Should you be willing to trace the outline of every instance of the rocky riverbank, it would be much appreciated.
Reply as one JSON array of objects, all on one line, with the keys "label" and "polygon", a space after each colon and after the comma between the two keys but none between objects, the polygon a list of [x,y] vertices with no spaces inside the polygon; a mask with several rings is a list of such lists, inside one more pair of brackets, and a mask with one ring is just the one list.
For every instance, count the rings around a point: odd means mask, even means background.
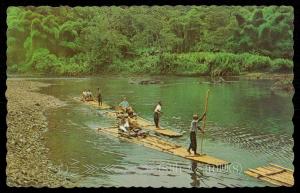
[{"label": "rocky riverbank", "polygon": [[58,187],[62,186],[67,187],[75,186],[69,177],[50,161],[47,157],[49,151],[45,146],[43,134],[47,131],[47,120],[43,114],[46,110],[64,105],[64,103],[58,99],[52,96],[42,94],[35,92],[41,87],[49,86],[47,84],[33,81],[27,81],[20,79],[11,79],[7,81],[7,88],[6,95],[8,102],[7,107],[8,113],[6,118],[7,120],[7,154],[6,158],[7,164],[6,170],[7,180],[7,185],[17,187],[23,186],[44,187]]}]

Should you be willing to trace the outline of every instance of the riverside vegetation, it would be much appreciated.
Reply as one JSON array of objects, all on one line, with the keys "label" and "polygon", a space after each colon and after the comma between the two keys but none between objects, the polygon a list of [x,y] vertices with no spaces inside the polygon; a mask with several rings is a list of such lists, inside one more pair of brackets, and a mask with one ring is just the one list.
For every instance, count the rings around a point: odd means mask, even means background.
[{"label": "riverside vegetation", "polygon": [[73,76],[82,75],[90,75],[102,73],[135,73],[201,75],[214,75],[218,76],[235,75],[246,72],[292,72],[293,62],[293,8],[288,6],[157,6],[149,7],[145,6],[95,7],[38,7],[28,6],[26,7],[9,7],[7,11],[7,64],[9,73],[42,73]]}]

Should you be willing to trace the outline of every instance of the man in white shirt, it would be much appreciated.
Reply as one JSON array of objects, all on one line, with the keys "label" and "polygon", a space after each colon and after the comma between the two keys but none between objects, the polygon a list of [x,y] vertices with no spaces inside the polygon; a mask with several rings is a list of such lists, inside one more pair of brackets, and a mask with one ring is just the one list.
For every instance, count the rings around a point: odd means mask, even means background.
[{"label": "man in white shirt", "polygon": [[160,114],[162,113],[161,110],[161,105],[162,105],[160,101],[159,101],[155,108],[154,113],[154,122],[157,129],[161,127],[159,127],[159,122]]},{"label": "man in white shirt", "polygon": [[190,130],[190,143],[189,147],[187,151],[189,152],[187,153],[191,153],[190,150],[192,149],[194,153],[194,155],[200,155],[197,152],[197,144],[196,135],[196,131],[199,130],[203,133],[203,130],[200,128],[199,123],[199,122],[203,120],[204,116],[206,116],[206,113],[203,113],[203,114],[200,119],[198,116],[198,114],[194,114],[193,117],[193,119],[191,123]]}]

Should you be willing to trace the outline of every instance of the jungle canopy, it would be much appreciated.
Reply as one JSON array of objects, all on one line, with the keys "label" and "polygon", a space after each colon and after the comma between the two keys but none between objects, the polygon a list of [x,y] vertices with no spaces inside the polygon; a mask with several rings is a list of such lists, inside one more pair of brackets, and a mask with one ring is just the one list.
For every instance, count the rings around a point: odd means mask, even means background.
[{"label": "jungle canopy", "polygon": [[29,6],[25,7],[9,7],[7,11],[7,60],[8,72],[17,73],[35,72],[62,75],[73,75],[92,74],[108,72],[113,73],[127,72],[126,73],[175,74],[226,75],[237,75],[242,72],[262,71],[275,72],[291,72],[293,65],[292,59],[293,55],[293,8],[288,6],[247,6],[243,7],[237,6],[155,6],[149,7],[145,6],[95,7],[49,7],[45,6],[39,7]]}]

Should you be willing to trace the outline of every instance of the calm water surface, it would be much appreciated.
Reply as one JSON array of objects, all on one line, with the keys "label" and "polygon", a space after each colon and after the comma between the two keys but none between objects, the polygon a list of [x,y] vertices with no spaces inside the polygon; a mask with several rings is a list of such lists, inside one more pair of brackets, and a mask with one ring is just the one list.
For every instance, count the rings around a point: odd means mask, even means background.
[{"label": "calm water surface", "polygon": [[[50,158],[57,164],[80,178],[77,186],[117,186],[190,187],[261,186],[270,185],[242,174],[244,170],[264,165],[271,162],[293,169],[293,125],[291,120],[293,115],[292,94],[271,94],[270,89],[272,82],[264,80],[251,81],[241,80],[227,84],[207,84],[205,78],[168,77],[159,77],[163,82],[162,84],[148,85],[130,84],[132,80],[138,77],[114,77],[64,78],[37,80],[53,84],[52,86],[45,88],[40,92],[52,95],[66,102],[66,106],[47,112],[46,115],[49,121],[49,130],[46,135],[47,145],[50,149]],[[77,102],[71,98],[77,96],[85,89],[91,89],[95,94],[98,87],[102,90],[104,101],[112,105],[118,104],[123,96],[126,96],[139,115],[152,121],[152,113],[155,103],[160,99],[163,104],[162,109],[164,113],[160,124],[179,132],[185,132],[182,138],[166,139],[188,147],[189,139],[188,129],[191,120],[192,114],[196,112],[203,113],[206,90],[210,89],[207,130],[203,148],[205,153],[232,162],[231,167],[213,172],[204,165],[134,144],[103,134],[95,132],[96,127],[108,127],[115,124],[115,120],[105,117],[104,112]],[[190,168],[197,168],[194,173]]]}]

